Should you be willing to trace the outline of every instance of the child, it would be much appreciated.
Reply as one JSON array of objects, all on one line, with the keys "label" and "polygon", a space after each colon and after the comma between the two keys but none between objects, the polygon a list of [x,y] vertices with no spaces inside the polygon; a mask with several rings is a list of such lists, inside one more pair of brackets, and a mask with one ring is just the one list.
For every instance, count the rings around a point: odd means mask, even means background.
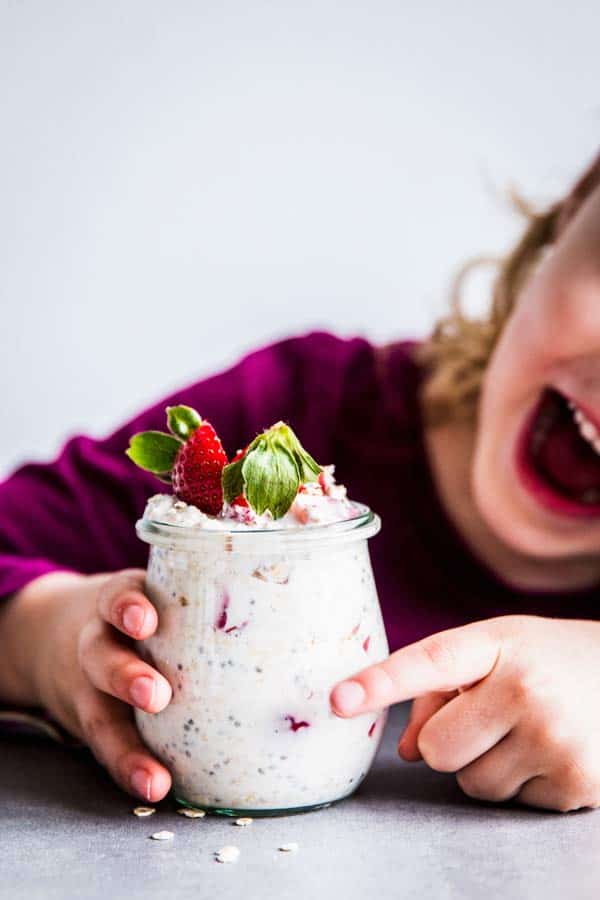
[{"label": "child", "polygon": [[154,477],[134,468],[123,453],[133,432],[162,427],[165,405],[175,402],[193,406],[214,424],[230,453],[270,422],[286,418],[318,461],[336,463],[339,480],[383,517],[384,529],[371,550],[390,643],[395,651],[386,662],[371,667],[333,688],[331,702],[337,715],[348,716],[413,698],[411,718],[398,747],[402,757],[454,773],[467,794],[490,800],[516,799],[533,805],[563,810],[600,805],[600,624],[597,619],[600,558],[600,157],[568,198],[532,220],[522,241],[500,270],[489,318],[480,322],[465,321],[456,309],[423,346],[403,343],[377,349],[363,339],[343,340],[321,333],[289,340],[256,352],[225,373],[177,392],[100,442],[83,437],[70,441],[54,464],[24,466],[0,487],[0,696],[8,704],[41,706],[70,732],[85,741],[121,786],[151,802],[163,798],[170,786],[170,774],[143,746],[131,720],[130,705],[155,713],[169,702],[172,690],[166,679],[137,657],[129,640],[149,637],[157,626],[157,614],[143,592],[145,548],[135,537],[133,523],[156,488]]}]

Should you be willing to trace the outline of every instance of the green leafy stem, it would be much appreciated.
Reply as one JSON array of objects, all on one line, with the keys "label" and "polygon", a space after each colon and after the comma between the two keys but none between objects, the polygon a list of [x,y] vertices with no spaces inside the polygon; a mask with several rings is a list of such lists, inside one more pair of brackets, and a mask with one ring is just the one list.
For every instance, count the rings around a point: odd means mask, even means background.
[{"label": "green leafy stem", "polygon": [[243,457],[225,467],[222,474],[224,498],[229,504],[239,496],[244,495],[252,509],[260,515],[269,510],[275,520],[286,514],[293,502],[301,484],[316,481],[322,469],[303,447],[291,428],[283,422],[278,422],[266,431],[256,437],[248,447]]},{"label": "green leafy stem", "polygon": [[177,455],[183,444],[201,424],[202,420],[196,411],[189,406],[179,405],[166,408],[168,426],[171,434],[153,430],[132,435],[126,454],[139,467],[156,475],[163,481],[170,482],[170,474],[173,468]]}]

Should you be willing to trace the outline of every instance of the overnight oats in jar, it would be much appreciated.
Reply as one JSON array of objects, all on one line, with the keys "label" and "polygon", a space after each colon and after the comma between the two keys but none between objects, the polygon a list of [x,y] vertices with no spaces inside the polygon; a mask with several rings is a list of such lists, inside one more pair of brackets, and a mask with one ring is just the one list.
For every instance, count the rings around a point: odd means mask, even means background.
[{"label": "overnight oats in jar", "polygon": [[[151,498],[137,527],[139,537],[150,544],[146,592],[158,611],[159,626],[154,636],[138,644],[142,656],[168,678],[173,690],[172,701],[161,713],[148,714],[136,709],[136,723],[147,746],[172,772],[174,796],[180,803],[228,815],[275,815],[323,807],[352,793],[367,773],[379,744],[385,722],[385,712],[348,719],[337,718],[330,709],[329,694],[336,682],[387,656],[388,648],[371,568],[367,540],[378,532],[381,521],[366,507],[347,499],[345,489],[334,481],[332,467],[321,468],[308,456],[288,427],[280,423],[258,438],[221,473],[225,496],[216,515],[181,499],[183,491]],[[295,461],[297,472],[282,502],[278,480],[281,466],[268,456],[272,445],[280,455],[279,436],[284,435],[284,445],[304,455]],[[268,436],[257,461],[271,480],[256,487],[252,458],[256,443]]]}]

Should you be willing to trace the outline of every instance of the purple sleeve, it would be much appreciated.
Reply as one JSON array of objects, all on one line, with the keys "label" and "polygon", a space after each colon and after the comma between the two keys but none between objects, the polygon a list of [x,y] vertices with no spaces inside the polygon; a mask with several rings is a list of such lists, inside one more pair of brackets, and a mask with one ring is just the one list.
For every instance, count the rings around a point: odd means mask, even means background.
[{"label": "purple sleeve", "polygon": [[124,454],[131,434],[145,429],[165,429],[165,405],[179,403],[191,405],[213,423],[230,455],[256,433],[279,419],[288,420],[318,460],[331,461],[333,433],[345,372],[350,358],[367,343],[359,339],[345,341],[324,333],[315,333],[302,337],[289,339],[251,354],[228,371],[188,387],[154,405],[101,441],[79,436],[68,442],[54,463],[25,465],[0,485],[0,598],[14,593],[36,577],[62,568],[88,574],[146,564],[146,548],[136,537],[133,527],[149,496],[162,490],[160,481],[136,468]]}]

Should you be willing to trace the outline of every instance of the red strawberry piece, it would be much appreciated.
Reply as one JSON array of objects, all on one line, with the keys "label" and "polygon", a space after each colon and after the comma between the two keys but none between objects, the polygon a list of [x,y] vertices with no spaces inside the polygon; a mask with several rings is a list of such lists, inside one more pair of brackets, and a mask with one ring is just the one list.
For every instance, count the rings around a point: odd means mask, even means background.
[{"label": "red strawberry piece", "polygon": [[375,720],[371,725],[368,732],[368,736],[371,737],[373,736],[377,723],[377,720]]},{"label": "red strawberry piece", "polygon": [[238,461],[244,457],[248,449],[248,445],[246,448],[238,450],[234,457],[232,458],[231,462],[232,464]]},{"label": "red strawberry piece", "polygon": [[208,515],[219,515],[223,505],[223,496],[221,479],[224,466],[228,464],[227,456],[213,426],[203,419],[199,426],[182,445],[176,457],[172,472],[172,480],[174,492],[182,501],[195,506]]},{"label": "red strawberry piece", "polygon": [[365,638],[365,639],[362,645],[364,651],[367,653],[369,649],[370,639],[370,635]]},{"label": "red strawberry piece", "polygon": [[[250,508],[246,498],[242,493],[233,500],[231,505],[235,505],[246,508]],[[243,449],[238,450],[234,457],[232,458],[231,463],[232,464],[237,462],[244,457],[248,449],[248,445]]]},{"label": "red strawberry piece", "polygon": [[225,633],[228,634],[233,633],[237,631],[242,631],[249,624],[248,620],[244,620],[240,625],[234,625],[229,627],[225,629]]},{"label": "red strawberry piece", "polygon": [[214,627],[215,630],[225,630],[228,617],[227,612],[230,600],[228,593],[224,593],[222,599],[220,608],[215,618]]},{"label": "red strawberry piece", "polygon": [[298,521],[302,524],[306,524],[309,522],[311,513],[309,508],[297,505],[292,507],[292,512],[297,521]]},{"label": "red strawberry piece", "polygon": [[298,721],[292,715],[287,715],[283,718],[290,723],[290,729],[292,732],[296,732],[302,728],[306,727],[310,727],[310,723],[306,721],[302,720]]}]

